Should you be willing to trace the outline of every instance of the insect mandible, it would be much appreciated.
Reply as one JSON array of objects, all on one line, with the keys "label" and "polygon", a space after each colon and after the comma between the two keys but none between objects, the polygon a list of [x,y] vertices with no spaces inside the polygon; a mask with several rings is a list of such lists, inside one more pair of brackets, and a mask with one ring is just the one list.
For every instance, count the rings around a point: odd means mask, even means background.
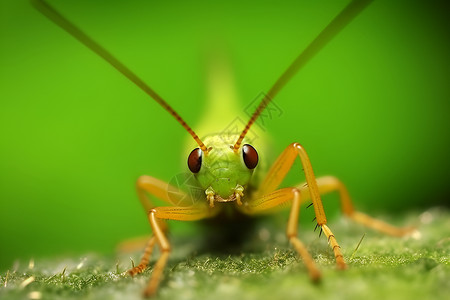
[{"label": "insect mandible", "polygon": [[[167,227],[164,220],[194,221],[218,217],[226,210],[249,216],[267,213],[272,209],[286,203],[290,204],[290,210],[286,232],[289,242],[301,257],[313,282],[320,279],[320,272],[308,251],[297,235],[297,231],[300,206],[310,202],[314,209],[316,224],[327,238],[335,256],[337,267],[342,270],[347,267],[335,235],[327,225],[327,221],[320,195],[332,191],[339,193],[343,213],[352,220],[374,229],[393,236],[403,236],[411,233],[414,229],[410,227],[398,228],[364,214],[355,210],[347,190],[340,180],[331,176],[316,178],[309,158],[302,145],[295,142],[286,147],[265,174],[263,169],[258,167],[262,147],[255,147],[247,135],[252,126],[270,102],[294,75],[339,32],[371,2],[370,0],[355,0],[342,10],[299,55],[266,93],[241,133],[229,132],[208,135],[200,138],[172,107],[128,68],[44,1],[40,0],[31,0],[35,7],[47,17],[105,60],[129,79],[152,98],[174,117],[191,136],[198,146],[189,153],[186,164],[202,191],[202,195],[192,195],[167,183],[150,176],[141,176],[137,182],[137,191],[139,199],[148,216],[152,232],[140,263],[128,272],[132,275],[136,275],[147,268],[153,248],[158,245],[161,251],[148,284],[144,292],[144,296],[151,296],[156,293],[171,251],[171,246],[167,236]],[[278,188],[298,157],[299,158],[307,181],[291,187]],[[157,207],[153,204],[148,194],[167,202],[167,206]],[[262,178],[258,183],[254,178]],[[168,193],[169,189],[177,193]]]}]

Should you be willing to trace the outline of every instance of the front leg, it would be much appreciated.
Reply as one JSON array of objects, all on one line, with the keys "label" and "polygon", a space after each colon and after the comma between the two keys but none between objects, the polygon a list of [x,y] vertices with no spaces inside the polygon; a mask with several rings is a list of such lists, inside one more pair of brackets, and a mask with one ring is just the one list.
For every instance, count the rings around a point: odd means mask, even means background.
[{"label": "front leg", "polygon": [[[347,267],[340,249],[340,247],[334,235],[328,226],[326,225],[327,221],[320,195],[319,189],[310,160],[304,148],[298,143],[293,143],[287,147],[277,159],[271,168],[260,186],[262,187],[258,192],[257,197],[268,194],[276,189],[281,183],[292,166],[296,158],[299,157],[304,171],[307,183],[307,189],[311,198],[315,213],[317,224],[325,234],[333,250],[335,256],[337,267],[340,269],[346,269]],[[294,232],[293,226],[297,226],[297,223],[299,211],[299,203],[298,205],[298,209],[291,209],[290,221],[289,222],[290,230]]]},{"label": "front leg", "polygon": [[[165,237],[165,233],[167,230],[167,226],[163,219],[182,220],[194,220],[204,218],[216,213],[219,209],[211,210],[201,205],[193,206],[194,202],[190,195],[175,187],[168,184],[168,183],[147,175],[144,175],[139,177],[136,183],[137,193],[142,206],[148,216],[152,229],[153,233],[145,248],[142,258],[139,264],[127,272],[132,276],[137,275],[145,270],[149,263],[151,255],[156,244],[160,245],[161,255],[154,268],[151,279],[145,293],[148,296],[156,292],[163,270],[168,258],[171,249],[169,243]],[[173,205],[173,207],[155,207],[148,195],[159,199]]]},{"label": "front leg", "polygon": [[156,292],[160,283],[164,269],[171,251],[171,246],[166,236],[164,228],[164,220],[194,221],[214,216],[220,209],[210,209],[204,205],[195,205],[197,206],[185,207],[157,207],[150,210],[148,215],[148,219],[152,229],[154,238],[159,246],[161,251],[161,254],[154,267],[151,277],[145,290],[144,291],[144,296],[147,297],[153,296]]},{"label": "front leg", "polygon": [[308,189],[314,207],[317,224],[321,226],[327,223],[326,217],[320,195],[319,190],[311,163],[305,149],[298,143],[292,143],[286,148],[273,164],[262,183],[260,185],[257,195],[261,196],[276,190],[284,179],[291,168],[296,158],[300,158],[305,175]]},{"label": "front leg", "polygon": [[[192,205],[192,200],[187,194],[175,187],[168,184],[168,183],[151,176],[143,175],[137,179],[136,186],[137,194],[141,204],[147,215],[148,215],[155,206],[148,196],[149,193],[152,196],[175,206],[190,202]],[[156,242],[155,234],[153,234],[147,244],[139,264],[128,271],[131,276],[134,276],[144,271],[147,267]],[[167,228],[162,222],[164,232]],[[169,196],[169,191],[174,191],[170,194]]]}]

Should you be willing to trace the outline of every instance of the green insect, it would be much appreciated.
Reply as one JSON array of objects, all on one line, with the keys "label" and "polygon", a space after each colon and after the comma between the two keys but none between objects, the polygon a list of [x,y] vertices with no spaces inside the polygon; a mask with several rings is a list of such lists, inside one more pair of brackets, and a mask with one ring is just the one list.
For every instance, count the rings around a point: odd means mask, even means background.
[{"label": "green insect", "polygon": [[[327,238],[333,250],[338,268],[343,269],[347,267],[336,238],[328,226],[320,195],[332,191],[339,192],[343,213],[351,219],[367,226],[394,236],[402,236],[412,233],[413,228],[397,228],[355,210],[346,188],[339,179],[331,176],[316,178],[311,163],[305,150],[300,143],[290,143],[266,171],[261,163],[264,159],[264,140],[252,138],[249,133],[252,126],[271,101],[292,77],[341,30],[371,2],[367,0],[353,1],[340,13],[329,24],[292,63],[263,97],[261,101],[241,132],[227,129],[200,138],[172,107],[130,70],[103,48],[71,23],[45,2],[40,0],[33,0],[35,7],[46,16],[104,59],[151,97],[173,116],[192,137],[198,147],[190,145],[190,153],[187,159],[187,164],[194,180],[194,186],[202,193],[190,193],[178,186],[174,186],[150,176],[141,176],[137,182],[137,190],[139,198],[147,214],[152,230],[152,236],[148,242],[140,264],[128,271],[131,275],[135,275],[147,268],[152,251],[157,244],[160,248],[161,254],[155,264],[151,278],[144,292],[144,296],[151,296],[156,293],[171,251],[171,246],[167,238],[167,227],[164,220],[194,221],[228,215],[232,212],[242,215],[251,216],[266,213],[283,204],[290,204],[290,212],[286,232],[288,239],[305,264],[313,281],[319,280],[321,275],[313,259],[297,235],[297,228],[300,206],[305,203],[311,203],[314,209],[317,225]],[[228,77],[227,71],[220,64],[214,65],[212,87],[219,89],[214,94],[218,101],[229,101],[226,90]],[[286,188],[278,188],[291,168],[299,157],[307,182]],[[155,197],[167,202],[167,206],[155,207],[148,195]],[[207,124],[209,130],[214,128]]]}]

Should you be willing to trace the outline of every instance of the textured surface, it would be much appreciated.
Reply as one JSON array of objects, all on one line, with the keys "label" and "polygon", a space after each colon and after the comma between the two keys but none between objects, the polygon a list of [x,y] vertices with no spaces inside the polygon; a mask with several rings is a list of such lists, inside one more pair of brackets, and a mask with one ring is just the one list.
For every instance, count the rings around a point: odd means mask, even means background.
[{"label": "textured surface", "polygon": [[[394,298],[399,299],[444,299],[450,292],[449,276],[450,220],[448,212],[437,209],[432,209],[426,212],[409,214],[394,222],[398,224],[406,223],[419,225],[420,237],[398,239],[385,236],[352,224],[343,218],[330,224],[339,240],[349,266],[348,271],[339,271],[335,269],[333,256],[323,236],[319,239],[316,233],[301,233],[323,274],[323,280],[318,286],[310,282],[302,262],[286,243],[282,231],[276,231],[265,223],[257,226],[256,238],[241,246],[243,251],[235,255],[198,252],[198,244],[193,236],[188,242],[172,237],[175,247],[157,298],[162,299],[271,299],[275,296],[280,299],[372,299]],[[28,262],[21,262],[0,277],[0,299],[138,299],[152,270],[148,270],[132,279],[123,272],[131,265],[128,254],[120,254],[117,258],[89,255],[85,257],[36,261],[31,269]],[[354,251],[364,233],[366,234],[358,250]],[[141,255],[133,252],[134,261]],[[30,277],[34,278],[33,282],[26,284]]]}]

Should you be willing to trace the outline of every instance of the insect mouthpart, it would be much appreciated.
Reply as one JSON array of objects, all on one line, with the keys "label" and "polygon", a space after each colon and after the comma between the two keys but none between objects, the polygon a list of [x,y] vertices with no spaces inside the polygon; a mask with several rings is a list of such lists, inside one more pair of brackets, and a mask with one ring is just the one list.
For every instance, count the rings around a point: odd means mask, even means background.
[{"label": "insect mouthpart", "polygon": [[236,202],[239,206],[243,204],[241,200],[244,195],[243,193],[244,189],[241,185],[237,185],[233,192],[228,198],[224,198],[220,195],[215,193],[213,189],[210,187],[204,192],[207,196],[207,201],[208,201],[211,208],[215,207],[214,206],[214,202],[224,203],[227,202],[231,202],[236,201]]},{"label": "insect mouthpart", "polygon": [[233,194],[231,195],[227,198],[225,199],[223,198],[219,195],[215,195],[214,197],[214,201],[217,202],[231,202],[236,200],[236,196],[237,195]]}]

